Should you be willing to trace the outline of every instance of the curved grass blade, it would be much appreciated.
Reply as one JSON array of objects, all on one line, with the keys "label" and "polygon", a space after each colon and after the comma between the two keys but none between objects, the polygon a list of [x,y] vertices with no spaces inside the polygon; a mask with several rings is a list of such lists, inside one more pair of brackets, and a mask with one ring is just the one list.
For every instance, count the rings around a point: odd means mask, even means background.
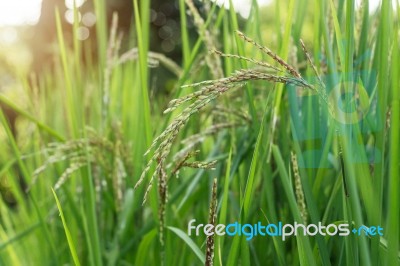
[{"label": "curved grass blade", "polygon": [[75,265],[79,266],[81,265],[77,254],[75,245],[69,230],[63,213],[61,205],[57,196],[54,190],[52,189],[53,194],[55,198],[58,210],[59,210],[65,233],[67,238],[69,249],[70,247],[71,254]]}]

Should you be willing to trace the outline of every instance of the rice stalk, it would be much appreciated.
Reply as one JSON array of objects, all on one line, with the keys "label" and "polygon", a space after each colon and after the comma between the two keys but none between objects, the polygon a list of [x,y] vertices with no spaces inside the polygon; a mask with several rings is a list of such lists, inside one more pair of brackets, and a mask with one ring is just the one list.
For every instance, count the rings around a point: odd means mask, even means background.
[{"label": "rice stalk", "polygon": [[[148,54],[148,66],[153,68],[157,67],[161,64],[162,65],[168,70],[179,78],[182,75],[183,71],[181,67],[175,62],[174,61],[163,54],[151,51],[149,51]],[[139,54],[138,48],[136,47],[122,54],[116,62],[115,61],[114,67],[121,64],[134,60],[138,60]]]},{"label": "rice stalk", "polygon": [[[214,178],[213,183],[211,200],[210,201],[209,213],[208,224],[210,224],[214,225],[214,231],[215,229],[216,222],[217,204],[217,180],[218,179]],[[211,234],[213,235],[208,235],[206,241],[206,257],[205,266],[212,266],[213,264],[214,252],[215,243],[214,238],[215,238],[215,234]]]},{"label": "rice stalk", "polygon": [[112,70],[115,61],[118,55],[118,50],[119,52],[121,42],[121,38],[117,39],[118,14],[114,13],[112,19],[110,36],[108,45],[107,50],[106,62],[106,66],[104,70],[104,82],[102,100],[102,117],[103,125],[103,130],[108,120],[109,105],[110,99],[110,86]]},{"label": "rice stalk", "polygon": [[154,148],[153,156],[152,155],[135,185],[135,189],[142,183],[153,162],[158,161],[155,172],[152,175],[145,193],[143,203],[145,203],[146,199],[157,173],[165,162],[170,152],[172,145],[181,129],[186,125],[192,115],[196,114],[211,102],[232,89],[240,87],[247,82],[251,81],[260,80],[276,83],[290,84],[314,90],[314,87],[304,80],[301,76],[295,69],[269,50],[269,49],[258,44],[238,31],[239,36],[246,41],[251,43],[258,48],[266,53],[282,66],[288,71],[288,75],[279,75],[275,73],[267,73],[260,69],[242,69],[237,71],[228,77],[193,84],[194,87],[201,86],[200,90],[194,92],[177,99],[171,100],[167,108],[164,113],[171,112],[186,102],[192,102],[189,106],[185,107],[181,113],[175,118],[159,136],[155,138],[145,154],[146,157]]},{"label": "rice stalk", "polygon": [[165,212],[167,200],[167,175],[163,166],[159,168],[158,177],[158,184],[159,206],[158,212],[159,220],[159,239],[161,246],[161,262],[163,266],[165,263],[165,236],[164,232],[165,226]]},{"label": "rice stalk", "polygon": [[[208,50],[211,51],[215,50],[215,38],[206,27],[204,19],[200,15],[192,0],[185,0],[187,7],[188,5],[188,10],[189,14],[193,17],[195,25],[199,35],[202,37]],[[210,70],[210,72],[213,78],[214,79],[223,78],[223,73],[222,66],[220,58],[214,53],[208,53],[206,56],[206,62]]]},{"label": "rice stalk", "polygon": [[301,180],[297,159],[295,154],[292,150],[291,155],[291,159],[294,177],[295,185],[295,192],[297,200],[297,203],[300,210],[300,214],[302,219],[304,223],[307,223],[308,217],[307,207],[305,201],[304,193]]},{"label": "rice stalk", "polygon": [[120,124],[113,125],[113,140],[98,135],[94,130],[87,129],[91,136],[84,138],[58,143],[50,143],[43,151],[48,157],[44,164],[37,168],[33,173],[32,181],[27,190],[29,191],[33,185],[37,182],[38,177],[47,169],[54,164],[64,162],[68,165],[56,182],[54,189],[57,190],[66,182],[73,173],[89,164],[93,165],[95,169],[100,168],[94,176],[97,191],[101,191],[101,181],[96,177],[100,176],[111,180],[113,190],[115,205],[115,209],[119,211],[124,197],[123,193],[125,184],[125,177],[131,173],[132,165],[129,145],[124,144],[120,130]]}]

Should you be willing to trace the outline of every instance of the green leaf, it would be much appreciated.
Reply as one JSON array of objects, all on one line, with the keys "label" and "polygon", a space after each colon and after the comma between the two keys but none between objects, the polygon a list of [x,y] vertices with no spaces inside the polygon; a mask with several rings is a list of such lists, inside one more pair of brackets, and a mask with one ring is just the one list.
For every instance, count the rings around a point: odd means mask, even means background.
[{"label": "green leaf", "polygon": [[168,227],[165,227],[174,233],[186,243],[199,259],[203,265],[205,262],[205,255],[191,238],[184,232],[180,229],[175,227],[166,226]]},{"label": "green leaf", "polygon": [[60,213],[61,218],[66,236],[67,237],[68,245],[70,249],[71,254],[74,262],[77,266],[81,265],[77,254],[75,245],[72,237],[68,228],[68,226],[63,213],[61,205],[57,196],[54,190],[52,189],[53,194],[56,201],[57,207]]}]

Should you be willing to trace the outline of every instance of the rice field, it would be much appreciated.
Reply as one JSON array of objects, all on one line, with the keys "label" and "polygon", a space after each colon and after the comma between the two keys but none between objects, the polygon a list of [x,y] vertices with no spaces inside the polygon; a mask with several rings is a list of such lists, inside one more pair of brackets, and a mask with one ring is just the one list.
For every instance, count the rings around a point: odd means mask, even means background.
[{"label": "rice field", "polygon": [[[208,1],[202,1],[202,8],[191,0],[178,0],[181,62],[177,62],[166,55],[150,50],[150,0],[133,0],[134,21],[127,49],[123,49],[116,21],[107,27],[105,0],[94,0],[96,19],[96,56],[91,59],[87,48],[76,38],[68,46],[61,21],[61,15],[56,11],[57,47],[55,66],[34,77],[13,73],[20,91],[17,97],[0,93],[0,137],[2,145],[0,156],[0,265],[400,265],[400,164],[400,122],[399,1],[382,1],[377,9],[371,9],[367,1],[326,0],[322,1],[294,0],[275,1],[264,7],[252,0],[248,18],[240,17],[232,2],[226,9]],[[217,234],[218,225],[236,224],[238,230],[234,233]],[[17,114],[17,134],[8,121],[6,109]],[[296,234],[281,235],[294,224],[303,225]],[[328,226],[334,229],[313,234],[310,226]],[[166,72],[172,77],[167,83],[153,81]],[[79,20],[72,25],[74,36],[79,31]],[[204,224],[215,225],[209,231]],[[248,225],[242,232],[238,225]]]}]

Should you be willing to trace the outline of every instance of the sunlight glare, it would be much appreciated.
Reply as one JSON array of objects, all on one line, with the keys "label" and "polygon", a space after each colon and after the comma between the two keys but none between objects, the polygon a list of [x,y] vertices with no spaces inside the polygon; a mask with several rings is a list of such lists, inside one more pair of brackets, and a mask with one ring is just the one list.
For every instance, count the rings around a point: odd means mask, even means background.
[{"label": "sunlight glare", "polygon": [[[38,20],[40,16],[41,4],[42,0],[0,0],[0,26],[14,26],[26,24],[35,24]],[[251,4],[252,0],[233,0],[234,7],[240,13],[242,17],[246,18],[249,16]],[[371,13],[378,8],[381,0],[370,0],[369,2],[370,8]],[[227,9],[229,6],[229,0],[212,0],[221,6],[224,5]],[[273,0],[257,0],[260,6],[264,6],[270,4]],[[66,7],[72,10],[74,0],[65,0]],[[80,7],[86,0],[75,0],[77,7]],[[361,0],[356,0],[356,5],[359,6]],[[397,0],[392,0],[394,4]]]},{"label": "sunlight glare", "polygon": [[0,0],[0,26],[12,26],[26,24],[34,24],[38,21],[40,14],[41,4],[41,0],[14,0],[10,1],[6,0]]}]

